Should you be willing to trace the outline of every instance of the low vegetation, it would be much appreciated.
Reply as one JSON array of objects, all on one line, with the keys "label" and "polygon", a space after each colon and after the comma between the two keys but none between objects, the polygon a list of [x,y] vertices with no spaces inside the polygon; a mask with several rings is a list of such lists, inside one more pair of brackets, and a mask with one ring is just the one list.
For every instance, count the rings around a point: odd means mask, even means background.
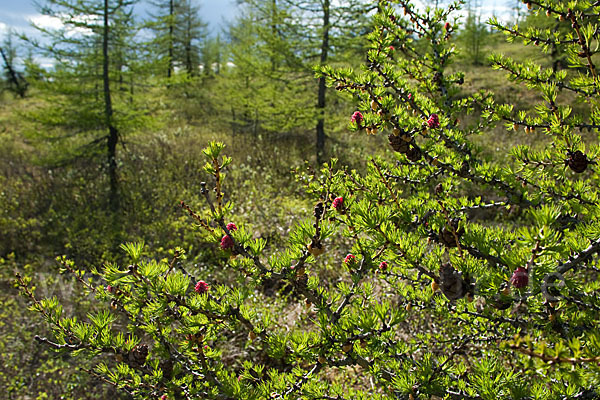
[{"label": "low vegetation", "polygon": [[[265,399],[431,399],[543,399],[598,398],[600,354],[598,280],[599,225],[597,171],[599,115],[597,6],[585,1],[529,1],[530,16],[518,27],[491,20],[485,34],[503,54],[489,56],[484,66],[464,42],[483,28],[476,18],[461,27],[458,4],[423,10],[404,0],[380,1],[371,22],[361,21],[364,36],[353,37],[344,50],[314,61],[317,79],[310,81],[302,44],[293,42],[295,51],[273,55],[300,27],[291,23],[300,9],[342,18],[344,10],[299,1],[278,9],[277,2],[246,1],[248,9],[272,22],[265,30],[250,18],[231,29],[231,51],[240,69],[209,71],[176,70],[178,42],[163,36],[157,48],[166,55],[153,72],[140,87],[133,69],[121,69],[94,61],[85,70],[23,73],[29,84],[25,98],[3,93],[0,181],[0,286],[0,383],[9,398]],[[165,7],[156,32],[166,33],[173,17]],[[127,43],[125,29],[118,38],[105,34],[106,19],[96,38]],[[318,24],[307,43],[326,45]],[[295,96],[294,111],[276,101],[280,89],[282,99]],[[114,10],[111,18],[131,29],[131,21]],[[329,134],[319,148],[320,120]],[[347,6],[353,11],[369,5],[356,0]],[[88,73],[95,64],[109,68],[96,75]],[[257,94],[257,108],[241,88]],[[105,146],[117,130],[117,147]],[[258,52],[241,58],[244,45]],[[324,104],[318,86],[329,86]],[[338,41],[350,33],[333,28]],[[242,64],[258,66],[253,76]],[[214,45],[204,52],[214,58]],[[279,25],[278,41],[271,36]]]}]

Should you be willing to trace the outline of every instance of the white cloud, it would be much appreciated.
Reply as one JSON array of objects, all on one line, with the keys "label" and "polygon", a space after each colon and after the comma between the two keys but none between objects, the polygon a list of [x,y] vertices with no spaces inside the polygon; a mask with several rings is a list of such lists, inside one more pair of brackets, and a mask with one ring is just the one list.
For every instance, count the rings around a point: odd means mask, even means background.
[{"label": "white cloud", "polygon": [[[38,14],[40,15],[29,16],[28,20],[32,23],[41,28],[50,29],[61,29],[65,27],[65,24],[60,16],[51,16]],[[92,30],[84,27],[72,27],[67,24],[66,32],[66,36],[71,37],[81,35],[88,35],[92,34]],[[84,15],[80,16],[76,16],[72,21],[81,24],[87,24],[100,23],[99,17],[92,15]]]},{"label": "white cloud", "polygon": [[[515,13],[514,9],[511,5],[512,3],[507,0],[496,0],[476,1],[473,1],[473,9],[476,14],[480,16],[482,24],[495,15],[501,22],[506,22],[512,19]],[[424,11],[427,6],[432,7],[432,2],[428,0],[415,0],[414,3],[418,10]],[[464,21],[467,14],[467,5],[463,4],[460,11],[454,13],[453,16],[458,16],[461,21]],[[443,9],[450,1],[448,0],[439,0],[440,6]],[[526,5],[521,4],[521,8]]]},{"label": "white cloud", "polygon": [[36,57],[34,61],[39,64],[39,66],[47,70],[49,70],[53,68],[55,64],[55,60],[50,58],[42,57]]},{"label": "white cloud", "polygon": [[41,28],[50,29],[59,29],[63,27],[63,23],[60,18],[51,16],[38,14],[38,15],[31,16],[27,19],[32,23],[37,26]]}]

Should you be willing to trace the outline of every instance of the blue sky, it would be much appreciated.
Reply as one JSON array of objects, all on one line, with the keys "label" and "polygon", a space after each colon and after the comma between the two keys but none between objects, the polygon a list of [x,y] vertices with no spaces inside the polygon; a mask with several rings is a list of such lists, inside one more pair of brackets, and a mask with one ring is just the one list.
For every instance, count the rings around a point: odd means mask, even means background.
[{"label": "blue sky", "polygon": [[[6,31],[10,28],[30,36],[37,36],[37,31],[30,24],[29,20],[35,20],[42,26],[52,21],[39,21],[40,15],[34,4],[34,0],[0,0],[0,41]],[[219,32],[226,26],[226,22],[231,20],[235,17],[237,9],[235,0],[191,0],[200,7],[201,18],[209,24],[212,36]],[[472,0],[471,3],[479,7],[484,21],[492,15],[496,15],[502,19],[507,19],[514,14],[509,9],[517,2],[524,8],[523,4],[514,0]],[[151,8],[146,0],[139,0],[135,10],[140,17],[147,16],[147,10]],[[417,3],[432,4],[433,0],[413,0]],[[440,0],[440,3],[444,3],[448,0]],[[38,0],[42,5],[45,0]]]},{"label": "blue sky", "polygon": [[[33,0],[0,0],[0,38],[5,30],[11,27],[19,32],[33,35],[35,31],[30,26],[28,20],[40,15],[35,6]],[[236,10],[235,0],[191,0],[196,4],[200,5],[200,12],[202,19],[210,24],[211,31],[216,32],[224,26],[223,22],[234,17]],[[136,8],[139,14],[143,16],[148,8],[147,1],[140,1]],[[39,3],[43,4],[44,0],[39,0]]]}]

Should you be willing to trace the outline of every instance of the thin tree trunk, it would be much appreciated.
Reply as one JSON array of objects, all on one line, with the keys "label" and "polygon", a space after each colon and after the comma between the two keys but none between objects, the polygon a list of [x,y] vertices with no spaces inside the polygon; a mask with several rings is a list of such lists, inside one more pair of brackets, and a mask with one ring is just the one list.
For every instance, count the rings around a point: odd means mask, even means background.
[{"label": "thin tree trunk", "polygon": [[[1,54],[8,72],[10,81],[12,82],[18,95],[24,99],[27,87],[27,82],[23,78],[18,76],[18,75],[13,68],[12,64],[6,55],[3,49],[0,46],[0,52]],[[22,86],[21,81],[24,81]]]},{"label": "thin tree trunk", "polygon": [[[273,38],[275,38],[277,34],[277,20],[276,22],[277,14],[277,0],[272,0],[271,5],[271,33]],[[275,56],[273,53],[271,56],[271,70],[273,73],[276,69],[276,61]]]},{"label": "thin tree trunk", "polygon": [[174,44],[174,0],[170,0],[169,5],[169,28],[168,47],[169,45],[168,52],[168,67],[167,76],[169,79],[172,75],[173,69]]},{"label": "thin tree trunk", "polygon": [[195,75],[195,72],[192,57],[192,39],[191,24],[191,20],[192,19],[188,20],[185,47],[186,57],[187,71],[188,75],[193,76]]},{"label": "thin tree trunk", "polygon": [[215,72],[214,70],[215,75],[219,75],[221,70],[221,57],[220,42],[217,42],[216,50],[217,48],[216,55],[216,63]]},{"label": "thin tree trunk", "polygon": [[129,95],[130,93],[129,102],[131,104],[133,104],[135,91],[134,84],[134,74],[130,72],[130,84]]},{"label": "thin tree trunk", "polygon": [[[316,151],[317,163],[321,165],[324,161],[325,141],[326,139],[324,127],[324,123],[326,99],[326,81],[324,77],[320,77],[318,84],[318,97],[317,110],[318,118],[316,128]],[[325,0],[323,3],[323,32],[321,49],[320,60],[321,65],[323,65],[327,62],[329,46],[330,16],[330,0]]]},{"label": "thin tree trunk", "polygon": [[185,44],[186,62],[186,67],[188,75],[191,76],[195,75],[194,72],[194,68],[192,64],[192,16],[191,3],[187,3],[185,12],[186,26]]},{"label": "thin tree trunk", "polygon": [[104,7],[103,44],[102,48],[103,56],[103,85],[105,108],[105,123],[108,128],[107,151],[108,170],[110,185],[109,200],[110,208],[116,211],[119,207],[118,186],[116,156],[116,150],[119,136],[118,131],[113,124],[113,111],[110,87],[109,66],[109,55],[108,51],[109,39],[109,28],[108,5],[109,0],[104,0]]},{"label": "thin tree trunk", "polygon": [[189,44],[186,44],[186,57],[187,71],[188,75],[193,76],[194,76],[194,71],[192,63],[191,53],[191,49]]},{"label": "thin tree trunk", "polygon": [[[236,127],[236,123],[237,123],[236,119],[236,115],[234,107],[232,105],[231,109],[232,119],[231,127],[232,131],[232,138],[235,138],[237,132]],[[235,140],[233,140],[233,143],[235,143]]]}]

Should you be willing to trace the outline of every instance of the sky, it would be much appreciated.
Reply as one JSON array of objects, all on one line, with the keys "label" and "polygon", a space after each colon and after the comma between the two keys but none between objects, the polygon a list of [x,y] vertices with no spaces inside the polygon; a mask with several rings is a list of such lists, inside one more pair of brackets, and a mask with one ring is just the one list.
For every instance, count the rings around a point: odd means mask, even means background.
[{"label": "sky", "polygon": [[[41,15],[35,5],[35,0],[0,0],[0,42],[5,37],[5,33],[10,29],[30,37],[39,38],[39,32],[31,26],[31,21],[35,21],[39,25],[49,27],[58,27],[52,24],[57,22]],[[191,0],[200,7],[200,15],[203,21],[208,22],[211,36],[215,36],[225,28],[228,21],[232,21],[236,17],[237,8],[235,0]],[[471,4],[477,5],[481,12],[482,22],[494,14],[501,19],[509,19],[515,13],[510,11],[513,4],[520,3],[516,0],[470,0]],[[142,18],[147,16],[148,11],[152,9],[148,0],[139,0],[135,7],[137,15]],[[435,0],[414,0],[416,4],[433,4]],[[438,0],[441,5],[449,0]],[[45,0],[38,0],[42,5]],[[47,59],[43,64],[51,62]],[[345,0],[336,0],[342,2]]]},{"label": "sky", "polygon": [[[8,27],[11,27],[22,33],[28,33],[33,34],[35,31],[30,25],[28,21],[40,16],[34,4],[34,0],[0,0],[0,35],[5,32]],[[225,26],[227,20],[232,20],[236,13],[236,9],[235,0],[191,0],[200,5],[201,18],[208,23],[214,35]],[[515,0],[476,0],[471,3],[478,4],[483,14],[483,19],[495,14],[501,17],[506,14]],[[137,12],[141,15],[145,15],[149,8],[147,0],[141,0],[136,6]],[[434,1],[418,0],[416,2],[431,3]],[[38,1],[43,4],[43,0]]]},{"label": "sky", "polygon": [[[34,4],[34,0],[0,0],[0,37],[2,37],[4,32],[10,27],[21,33],[30,34],[35,34],[35,30],[30,25],[29,21],[41,17]],[[200,14],[202,19],[208,23],[213,34],[218,33],[225,26],[225,22],[232,19],[235,16],[236,10],[235,0],[191,0],[196,4],[200,5]],[[144,16],[149,8],[146,1],[140,1],[136,8],[136,12],[140,15]],[[44,3],[44,0],[39,0],[39,3]]]}]

